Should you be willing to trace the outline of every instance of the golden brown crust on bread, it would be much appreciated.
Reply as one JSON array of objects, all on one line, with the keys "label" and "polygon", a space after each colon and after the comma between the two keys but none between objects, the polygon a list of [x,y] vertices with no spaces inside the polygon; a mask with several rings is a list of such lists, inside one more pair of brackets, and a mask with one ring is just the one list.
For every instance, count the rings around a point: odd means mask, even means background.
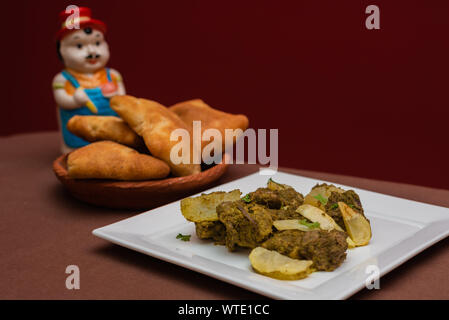
[{"label": "golden brown crust on bread", "polygon": [[[214,128],[219,130],[222,136],[222,143],[223,152],[225,149],[225,129],[240,129],[244,131],[248,128],[249,122],[248,118],[244,115],[238,113],[237,115],[224,112],[213,108],[208,105],[201,99],[195,99],[178,103],[168,108],[180,117],[190,127],[191,131],[193,127],[193,121],[201,121],[201,135],[206,129],[210,129]],[[206,145],[210,143],[209,141],[202,141],[202,149]]]},{"label": "golden brown crust on bread", "polygon": [[122,119],[114,116],[77,116],[72,117],[67,124],[67,128],[70,132],[83,139],[89,142],[93,142],[106,140],[113,141],[126,145],[133,148],[141,149],[144,145],[142,138],[135,133]]},{"label": "golden brown crust on bread", "polygon": [[[201,168],[199,164],[193,164],[192,135],[189,128],[179,117],[164,106],[154,101],[144,99],[140,99],[130,96],[114,96],[110,101],[111,108],[118,113],[123,120],[138,134],[143,137],[145,143],[151,154],[167,163],[170,167],[172,173],[176,176],[185,176],[201,172]],[[170,140],[171,133],[175,130],[180,128],[187,130],[190,134],[190,144],[191,148],[190,153],[191,159],[190,164],[175,164],[171,162],[170,157],[171,149],[179,142]]]},{"label": "golden brown crust on bread", "polygon": [[103,179],[126,180],[147,180],[164,178],[169,175],[170,169],[166,163],[149,155],[141,154],[135,150],[120,144],[110,141],[95,142],[72,152],[68,155],[67,164],[68,173],[69,177],[77,179]]}]

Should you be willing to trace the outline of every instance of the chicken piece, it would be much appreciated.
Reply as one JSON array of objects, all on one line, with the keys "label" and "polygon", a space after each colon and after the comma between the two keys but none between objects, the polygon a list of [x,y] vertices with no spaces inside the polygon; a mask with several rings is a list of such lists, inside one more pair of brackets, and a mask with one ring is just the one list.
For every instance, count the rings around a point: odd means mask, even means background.
[{"label": "chicken piece", "polygon": [[197,237],[204,240],[206,239],[210,239],[214,240],[216,245],[225,245],[226,231],[224,224],[219,221],[206,221],[202,222],[196,222],[195,224]]},{"label": "chicken piece", "polygon": [[273,236],[261,245],[268,250],[274,250],[291,258],[303,260],[312,260],[314,264],[313,267],[318,270],[327,271],[333,271],[342,264],[346,257],[347,244],[346,240],[347,236],[344,232],[333,230],[329,232],[322,230],[315,230],[306,232],[298,230],[284,230],[273,234]]},{"label": "chicken piece", "polygon": [[272,217],[273,222],[274,221],[279,220],[285,220],[300,219],[304,219],[304,217],[298,212],[296,210],[287,208],[288,209],[268,209]]},{"label": "chicken piece", "polygon": [[295,209],[299,206],[303,204],[304,200],[304,196],[292,188],[288,188],[280,190],[274,190],[267,188],[258,188],[256,191],[249,193],[248,198],[249,196],[250,201],[266,206],[271,209]]},{"label": "chicken piece", "polygon": [[272,221],[271,214],[262,206],[247,205],[242,201],[227,201],[229,202],[224,202],[217,206],[216,210],[218,215],[219,220],[223,223],[226,229],[226,245],[230,251],[235,250],[237,246],[250,248],[254,248],[268,238],[272,231]]},{"label": "chicken piece", "polygon": [[343,220],[342,214],[338,206],[338,202],[342,202],[346,204],[355,211],[361,214],[366,218],[364,215],[364,211],[359,197],[353,190],[349,190],[342,193],[338,192],[331,192],[329,197],[325,206],[325,212],[334,219],[337,224],[344,230],[346,231],[346,227]]}]

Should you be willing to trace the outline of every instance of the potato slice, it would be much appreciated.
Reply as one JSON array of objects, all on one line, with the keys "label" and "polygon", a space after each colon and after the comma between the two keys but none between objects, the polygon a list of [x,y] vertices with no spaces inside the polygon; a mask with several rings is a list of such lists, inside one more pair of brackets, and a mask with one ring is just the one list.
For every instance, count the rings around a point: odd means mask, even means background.
[{"label": "potato slice", "polygon": [[312,189],[309,194],[306,195],[304,200],[304,204],[309,204],[313,206],[317,207],[323,210],[324,211],[325,209],[325,205],[332,192],[335,192],[342,193],[346,191],[333,185],[329,185],[323,184]]},{"label": "potato slice", "polygon": [[267,188],[274,191],[276,190],[278,191],[287,189],[291,189],[292,187],[287,185],[278,183],[273,180],[270,178],[267,183]]},{"label": "potato slice", "polygon": [[[299,207],[296,211],[309,220],[313,222],[318,222],[320,225],[320,229],[329,231],[335,229],[339,231],[344,231],[335,221],[333,218],[328,215],[322,210],[309,204],[304,204]],[[347,237],[348,248],[353,249],[356,245],[353,240],[349,237]]]},{"label": "potato slice", "polygon": [[352,209],[348,205],[343,202],[338,202],[338,205],[343,217],[343,220],[348,234],[355,244],[355,246],[363,246],[368,244],[372,236],[370,224],[368,220],[361,214]]},{"label": "potato slice", "polygon": [[240,190],[237,189],[230,192],[215,192],[208,194],[203,194],[197,197],[192,197],[181,200],[181,211],[184,217],[189,221],[195,222],[214,221],[219,220],[216,211],[216,207],[221,203],[227,201],[236,201],[240,199],[241,194]]},{"label": "potato slice", "polygon": [[277,252],[260,247],[254,248],[249,255],[249,259],[253,268],[256,272],[269,277],[282,280],[298,280],[307,277],[313,270],[311,267],[313,262],[309,260],[299,260],[290,258]]},{"label": "potato slice", "polygon": [[355,248],[356,246],[355,242],[348,236],[346,239],[347,245],[348,243],[348,248],[351,249]]},{"label": "potato slice", "polygon": [[298,207],[296,211],[309,220],[313,222],[318,222],[320,225],[320,229],[329,231],[335,229],[340,231],[344,231],[336,223],[333,219],[322,210],[316,207],[309,204],[305,204]]},{"label": "potato slice", "polygon": [[276,229],[280,231],[285,230],[292,230],[292,229],[304,231],[310,231],[315,229],[311,228],[310,228],[305,225],[300,223],[301,220],[297,219],[292,219],[288,220],[279,220],[273,221],[273,224]]}]

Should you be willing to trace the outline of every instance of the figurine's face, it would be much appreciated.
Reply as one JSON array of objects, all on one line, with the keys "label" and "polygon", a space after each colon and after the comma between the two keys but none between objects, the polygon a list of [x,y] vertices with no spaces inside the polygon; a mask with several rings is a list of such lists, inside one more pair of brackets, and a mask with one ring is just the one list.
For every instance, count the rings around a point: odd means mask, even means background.
[{"label": "figurine's face", "polygon": [[72,32],[63,38],[60,43],[60,52],[64,62],[65,66],[81,73],[92,73],[102,68],[107,64],[110,55],[108,45],[104,39],[103,33],[97,30],[89,28],[85,28]]}]

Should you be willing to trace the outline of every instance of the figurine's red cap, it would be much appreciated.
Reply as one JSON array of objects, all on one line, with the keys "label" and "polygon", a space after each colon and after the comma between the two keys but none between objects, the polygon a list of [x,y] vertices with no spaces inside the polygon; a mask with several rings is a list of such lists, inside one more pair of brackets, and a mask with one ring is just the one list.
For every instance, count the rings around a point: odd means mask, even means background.
[{"label": "figurine's red cap", "polygon": [[86,7],[79,7],[79,17],[74,10],[65,10],[59,13],[59,21],[61,28],[57,33],[56,37],[58,41],[60,40],[69,33],[77,30],[76,26],[79,25],[79,28],[82,29],[88,27],[98,30],[106,34],[106,24],[100,20],[92,19],[91,14],[91,9]]}]

